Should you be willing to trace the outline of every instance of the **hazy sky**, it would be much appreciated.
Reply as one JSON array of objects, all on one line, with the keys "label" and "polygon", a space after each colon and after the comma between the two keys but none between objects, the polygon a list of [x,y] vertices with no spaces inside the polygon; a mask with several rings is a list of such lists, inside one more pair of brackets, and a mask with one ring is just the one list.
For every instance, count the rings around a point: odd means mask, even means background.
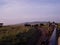
[{"label": "hazy sky", "polygon": [[3,22],[5,24],[14,24],[28,21],[53,21],[60,22],[60,0],[0,0],[0,22]]}]

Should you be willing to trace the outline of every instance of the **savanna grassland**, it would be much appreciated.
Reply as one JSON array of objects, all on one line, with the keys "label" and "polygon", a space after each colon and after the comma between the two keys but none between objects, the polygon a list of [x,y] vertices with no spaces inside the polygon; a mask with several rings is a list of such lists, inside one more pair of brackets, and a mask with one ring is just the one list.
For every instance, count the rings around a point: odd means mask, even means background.
[{"label": "savanna grassland", "polygon": [[[29,45],[27,44],[30,37],[35,37],[31,35],[34,34],[35,34],[36,31],[31,32],[29,29],[32,27],[26,27],[23,25],[19,25],[15,26],[16,25],[12,26],[4,26],[0,28],[0,45]],[[42,29],[45,30],[45,33],[46,31],[49,36],[49,39],[52,33],[52,28],[50,27],[47,26],[49,25],[45,25],[45,27],[44,25]],[[60,29],[60,24],[58,26]],[[50,31],[51,34],[49,34]]]}]

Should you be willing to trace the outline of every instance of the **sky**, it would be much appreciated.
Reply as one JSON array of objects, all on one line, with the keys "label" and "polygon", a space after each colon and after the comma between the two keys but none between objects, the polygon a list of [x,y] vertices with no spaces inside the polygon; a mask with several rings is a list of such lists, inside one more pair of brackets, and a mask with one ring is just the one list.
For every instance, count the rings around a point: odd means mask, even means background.
[{"label": "sky", "polygon": [[0,22],[4,23],[4,25],[15,24],[26,22],[35,21],[51,21],[60,22],[60,0],[0,0]]}]

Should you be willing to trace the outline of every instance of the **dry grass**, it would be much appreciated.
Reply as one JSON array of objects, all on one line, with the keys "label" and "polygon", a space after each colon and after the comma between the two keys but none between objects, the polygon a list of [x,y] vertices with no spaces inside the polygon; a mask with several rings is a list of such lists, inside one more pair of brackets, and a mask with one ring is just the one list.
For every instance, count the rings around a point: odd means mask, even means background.
[{"label": "dry grass", "polygon": [[[12,36],[13,37],[17,35],[19,33],[29,32],[27,31],[31,28],[30,27],[26,27],[22,25],[18,26],[7,26],[0,28],[0,39],[1,41],[2,37],[8,36]],[[47,24],[46,26],[43,26],[43,29],[47,31],[49,34],[49,31],[52,31],[52,28],[50,26],[49,28]],[[60,24],[58,26],[60,29]]]}]

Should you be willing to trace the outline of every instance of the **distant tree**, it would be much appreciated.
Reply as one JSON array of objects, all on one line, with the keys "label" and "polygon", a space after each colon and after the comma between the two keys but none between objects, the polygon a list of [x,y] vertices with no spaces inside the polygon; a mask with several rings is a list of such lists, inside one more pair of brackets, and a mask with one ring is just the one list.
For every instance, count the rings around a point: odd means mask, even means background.
[{"label": "distant tree", "polygon": [[32,25],[25,23],[27,24],[24,24],[25,27],[31,26]]},{"label": "distant tree", "polygon": [[43,22],[42,24],[41,22],[40,26],[44,26]]},{"label": "distant tree", "polygon": [[3,23],[0,23],[0,27],[4,26],[3,25]]},{"label": "distant tree", "polygon": [[40,25],[36,24],[34,26],[35,28],[39,26]]}]

